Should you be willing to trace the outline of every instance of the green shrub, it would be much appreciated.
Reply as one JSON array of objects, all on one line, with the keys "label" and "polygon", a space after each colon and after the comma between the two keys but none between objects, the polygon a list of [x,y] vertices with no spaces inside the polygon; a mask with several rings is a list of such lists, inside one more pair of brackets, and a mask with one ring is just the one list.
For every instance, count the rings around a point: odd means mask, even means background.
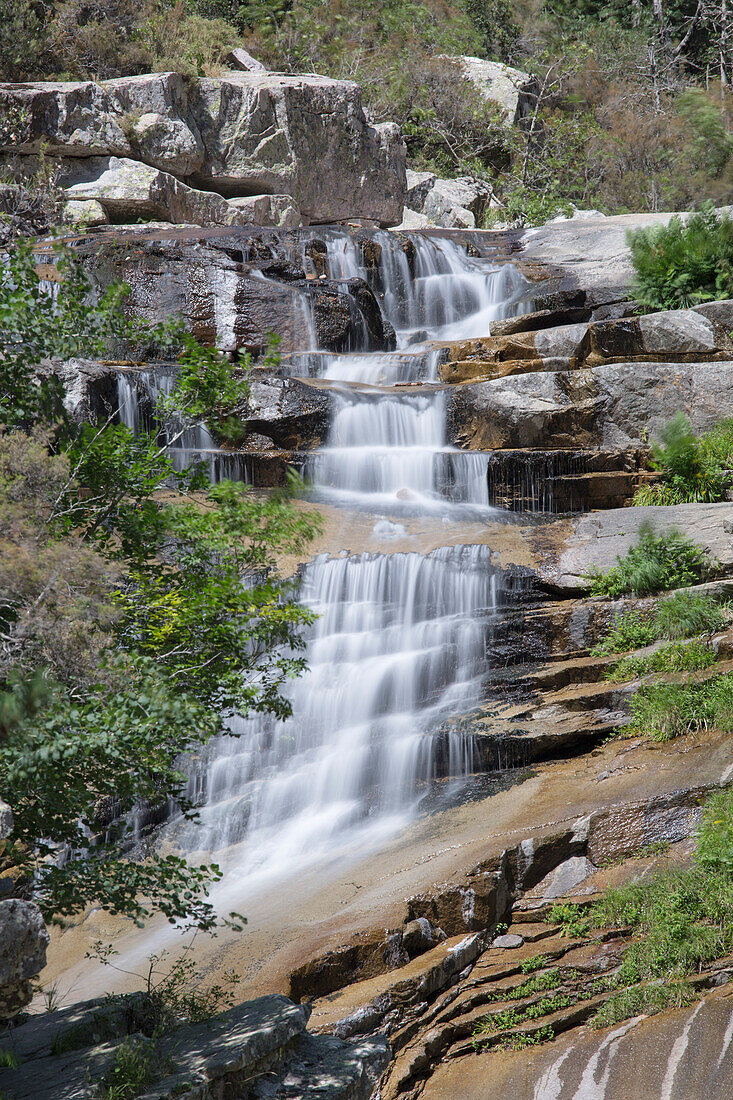
[{"label": "green shrub", "polygon": [[624,657],[606,672],[605,679],[617,683],[655,672],[672,672],[701,670],[709,667],[716,662],[717,656],[713,648],[697,640],[685,644],[673,643],[645,656],[634,656]]},{"label": "green shrub", "polygon": [[686,307],[707,300],[733,297],[733,222],[726,214],[718,215],[711,206],[694,214],[685,225],[679,217],[673,217],[667,225],[647,227],[628,234],[628,241],[636,274],[635,296],[648,310]]},{"label": "green shrub", "polygon": [[598,1010],[589,1022],[590,1026],[597,1029],[611,1026],[633,1017],[641,1015],[652,1015],[664,1010],[682,1007],[691,1004],[697,996],[688,983],[681,981],[667,983],[662,982],[625,988],[613,992]]},{"label": "green shrub", "polygon": [[728,471],[733,460],[733,420],[724,420],[709,432],[698,438],[692,431],[689,420],[681,411],[660,431],[660,442],[652,443],[652,466],[662,472],[663,480],[661,484],[640,487],[632,501],[636,505],[670,505],[689,502],[715,502],[723,499],[730,480]]},{"label": "green shrub", "polygon": [[702,867],[732,875],[733,869],[733,792],[729,789],[718,792],[709,798],[704,809],[703,816],[698,832],[696,859]]},{"label": "green shrub", "polygon": [[647,523],[640,528],[638,542],[629,549],[624,558],[619,557],[617,565],[606,571],[594,569],[587,574],[591,595],[615,597],[627,594],[643,596],[674,588],[688,586],[708,578],[715,568],[707,552],[695,544],[685,535],[673,528],[657,536]]},{"label": "green shrub", "polygon": [[716,633],[724,628],[726,620],[723,610],[715,597],[707,593],[679,592],[658,602],[654,612],[654,626],[657,639],[665,638],[670,640],[708,633]]},{"label": "green shrub", "polygon": [[131,1100],[173,1070],[171,1061],[162,1058],[155,1042],[146,1038],[134,1036],[127,1039],[118,1047],[112,1064],[102,1080],[101,1100]]},{"label": "green shrub", "polygon": [[666,741],[683,734],[710,728],[715,728],[728,732],[733,725],[733,675],[721,675],[700,683],[676,684],[655,684],[641,688],[631,699],[631,722],[624,727],[624,734],[647,736],[659,741]]},{"label": "green shrub", "polygon": [[646,613],[635,611],[628,611],[616,617],[604,639],[591,649],[591,656],[603,656],[642,648],[656,641],[658,637],[653,619]]}]

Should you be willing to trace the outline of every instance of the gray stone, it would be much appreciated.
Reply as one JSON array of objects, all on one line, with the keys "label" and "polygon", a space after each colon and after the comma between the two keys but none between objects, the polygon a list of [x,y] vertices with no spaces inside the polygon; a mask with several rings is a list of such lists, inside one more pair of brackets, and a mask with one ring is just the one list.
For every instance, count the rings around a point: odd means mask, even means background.
[{"label": "gray stone", "polygon": [[561,588],[579,588],[588,583],[583,578],[592,567],[605,570],[615,565],[618,557],[623,556],[637,539],[641,525],[649,523],[657,534],[674,527],[706,549],[727,568],[733,567],[733,503],[687,504],[664,507],[632,507],[591,513],[572,519],[572,530],[555,566],[546,571],[545,578]]},{"label": "gray stone", "polygon": [[236,212],[238,217],[249,219],[249,224],[264,226],[271,226],[283,228],[294,228],[302,225],[302,218],[299,209],[291,197],[287,195],[263,195],[261,196],[249,196],[231,199],[227,203]]},{"label": "gray stone", "polygon": [[537,80],[529,74],[504,64],[470,56],[455,56],[446,59],[456,63],[465,79],[471,83],[484,99],[498,104],[504,121],[511,126],[531,113],[534,108],[537,91]]},{"label": "gray stone", "polygon": [[660,430],[679,410],[687,414],[695,432],[705,431],[722,418],[733,416],[733,362],[692,363],[648,362],[619,362],[582,370],[551,372],[545,371],[464,384],[449,392],[449,415],[454,439],[478,449],[541,447],[584,447],[624,448],[642,445],[646,439],[658,437]]},{"label": "gray stone", "polygon": [[17,899],[0,901],[0,1019],[10,1018],[33,999],[30,979],[36,976],[46,964],[46,953],[49,937],[39,907],[33,903]]},{"label": "gray stone", "polygon": [[553,870],[531,890],[532,897],[543,901],[550,900],[566,895],[596,871],[598,869],[584,856],[579,855],[570,857]]},{"label": "gray stone", "polygon": [[39,153],[42,146],[48,155],[61,154],[83,157],[99,155],[131,156],[132,148],[121,126],[122,116],[118,103],[109,88],[91,81],[79,82],[43,82],[19,84],[0,83],[0,121],[9,105],[20,108],[27,118],[20,136],[0,125],[0,151],[14,154]]},{"label": "gray stone", "polygon": [[579,354],[580,348],[588,328],[587,324],[579,323],[540,330],[535,334],[534,343],[539,356],[544,359],[556,357],[574,357]]},{"label": "gray stone", "polygon": [[403,217],[402,222],[395,228],[406,231],[427,228],[433,224],[425,214],[411,209],[406,206],[403,210]]},{"label": "gray stone", "polygon": [[630,289],[634,278],[634,272],[627,240],[627,231],[667,223],[673,215],[665,214],[633,214],[583,220],[576,218],[524,230],[521,240],[521,259],[548,264],[567,277],[562,286],[589,288],[612,288],[620,297]]},{"label": "gray stone", "polygon": [[702,315],[712,321],[713,323],[723,325],[729,330],[733,329],[733,300],[721,300],[703,303],[693,308],[695,312]]},{"label": "gray stone", "polygon": [[167,220],[176,223],[194,224],[203,226],[252,224],[250,210],[245,207],[242,211],[219,195],[191,188],[172,175],[154,167],[126,158],[88,158],[74,163],[64,180],[66,193],[73,199],[81,201],[95,200],[101,205],[111,221],[124,221],[142,218]]},{"label": "gray stone", "polygon": [[64,223],[74,226],[90,228],[95,226],[109,223],[109,218],[104,208],[98,201],[93,199],[85,200],[79,200],[71,199],[64,204],[62,215]]},{"label": "gray stone", "polygon": [[647,353],[658,354],[673,353],[680,354],[712,351],[716,345],[714,330],[711,321],[692,310],[675,310],[643,315],[637,319],[642,338],[642,350]]},{"label": "gray stone", "polygon": [[136,156],[142,161],[165,171],[185,176],[196,170],[203,162],[203,149],[188,126],[181,120],[168,117],[158,112],[149,111],[130,120],[127,133]]},{"label": "gray stone", "polygon": [[4,839],[12,833],[14,824],[12,809],[4,802],[0,799],[0,840]]},{"label": "gray stone", "polygon": [[482,181],[467,177],[462,177],[452,180],[436,179],[423,202],[422,211],[433,224],[447,228],[473,228],[482,220],[483,214],[491,202],[492,194],[490,188]]},{"label": "gray stone", "polygon": [[418,172],[407,168],[406,177],[406,184],[405,205],[413,211],[421,212],[428,194],[438,179],[435,173],[429,172]]},{"label": "gray stone", "polygon": [[445,934],[439,929],[434,929],[429,920],[423,916],[407,922],[402,933],[402,946],[411,959],[427,951],[445,938]]},{"label": "gray stone", "polygon": [[311,1098],[319,1100],[369,1100],[380,1077],[390,1061],[390,1048],[385,1038],[377,1037],[348,1042],[334,1035],[313,1035],[308,1033],[299,1040],[293,1054],[278,1073],[270,1073],[256,1082],[251,1093],[252,1100],[285,1100],[289,1098]]},{"label": "gray stone", "polygon": [[243,71],[258,72],[268,72],[267,68],[242,47],[238,47],[230,51],[224,58],[224,62],[232,68]]},{"label": "gray stone", "polygon": [[521,947],[524,942],[523,936],[515,933],[498,935],[492,942],[491,946],[496,948],[509,949],[515,949]]},{"label": "gray stone", "polygon": [[374,127],[367,124],[361,104],[361,90],[357,84],[314,75],[295,76],[252,73],[230,74],[218,79],[201,79],[194,84],[189,102],[206,150],[205,165],[194,178],[198,185],[212,187],[231,196],[244,193],[271,192],[291,195],[309,222],[324,223],[358,217],[375,221],[382,225],[395,225],[401,220],[405,186],[405,147],[398,128],[388,123]]},{"label": "gray stone", "polygon": [[68,158],[115,157],[138,160],[181,177],[194,187],[232,197],[256,194],[289,194],[310,222],[330,222],[359,217],[388,227],[401,221],[405,186],[405,147],[398,128],[391,123],[369,126],[362,109],[361,90],[357,84],[314,75],[280,75],[257,71],[226,74],[220,78],[187,79],[176,73],[148,74],[104,82],[0,84],[0,119],[3,101],[21,108],[28,116],[19,135],[9,128],[0,151],[14,154],[38,154],[43,144],[47,154]]},{"label": "gray stone", "polygon": [[[144,1100],[168,1100],[173,1097],[200,1098],[206,1088],[220,1087],[238,1076],[257,1077],[262,1068],[278,1061],[284,1053],[292,1051],[295,1041],[305,1033],[310,1007],[294,1004],[285,997],[273,994],[235,1007],[203,1023],[188,1025],[169,1032],[160,1042],[161,1058],[175,1065],[175,1072],[147,1089]],[[116,1046],[108,1041],[95,1046],[95,1029],[99,1028],[99,1014],[105,1009],[97,1002],[89,1002],[89,1011],[60,1014],[53,1051],[66,1042],[68,1052],[32,1058],[17,1069],[4,1072],[3,1086],[15,1100],[87,1100],[98,1095],[98,1082],[113,1062]],[[43,1039],[40,1045],[27,1035],[36,1027],[35,1017],[10,1034],[8,1046],[17,1045],[18,1050],[45,1050],[49,1030],[47,1021],[41,1016],[40,1023]]]}]

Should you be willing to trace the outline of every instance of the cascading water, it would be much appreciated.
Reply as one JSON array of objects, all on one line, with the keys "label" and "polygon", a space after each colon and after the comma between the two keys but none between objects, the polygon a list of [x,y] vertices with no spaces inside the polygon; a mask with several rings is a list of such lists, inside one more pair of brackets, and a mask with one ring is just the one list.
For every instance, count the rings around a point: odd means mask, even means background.
[{"label": "cascading water", "polygon": [[[484,668],[486,637],[501,589],[488,547],[450,545],[426,555],[404,553],[315,558],[303,571],[300,597],[319,615],[307,641],[308,672],[288,687],[294,715],[281,722],[259,718],[232,720],[233,737],[221,738],[192,780],[192,793],[202,799],[201,821],[187,836],[196,849],[214,851],[227,870],[220,897],[236,901],[312,863],[366,847],[408,819],[431,782],[439,776],[464,777],[472,768],[471,738],[440,729],[444,718],[477,700]],[[438,356],[425,342],[455,335],[487,334],[490,320],[519,311],[525,284],[513,268],[491,269],[448,241],[415,240],[411,261],[397,239],[382,233],[379,273],[365,271],[349,236],[330,236],[328,250],[331,278],[372,277],[398,334],[398,352],[300,357],[304,374],[317,374],[335,389],[336,408],[326,446],[313,454],[308,470],[316,498],[373,514],[377,533],[407,510],[413,515],[435,514],[448,525],[469,507],[473,515],[489,517],[486,456],[461,452],[446,444],[444,391],[437,381]],[[401,392],[397,383],[420,383]],[[408,351],[418,332],[423,342]]]}]

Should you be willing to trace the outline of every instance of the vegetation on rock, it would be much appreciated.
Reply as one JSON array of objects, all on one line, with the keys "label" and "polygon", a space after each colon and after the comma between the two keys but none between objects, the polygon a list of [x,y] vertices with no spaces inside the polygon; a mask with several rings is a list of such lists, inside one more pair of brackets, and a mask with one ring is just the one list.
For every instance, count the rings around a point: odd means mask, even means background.
[{"label": "vegetation on rock", "polygon": [[716,566],[708,553],[676,529],[670,529],[656,536],[649,524],[643,524],[640,529],[638,539],[623,558],[619,557],[617,565],[605,571],[593,569],[586,576],[591,596],[614,597],[625,595],[644,596],[671,589],[685,587],[707,579],[715,572]]},{"label": "vegetation on rock", "polygon": [[693,214],[686,222],[675,215],[667,225],[652,226],[630,233],[628,239],[636,277],[633,293],[643,306],[649,309],[665,309],[684,308],[705,301],[730,298],[733,294],[733,222],[726,213],[718,214],[709,206]]},{"label": "vegetation on rock", "polygon": [[692,867],[666,870],[608,891],[601,900],[587,907],[559,904],[552,909],[549,920],[562,926],[570,936],[585,935],[598,929],[620,929],[629,941],[612,983],[617,987],[591,1022],[600,1028],[642,1012],[651,1013],[688,1003],[697,997],[687,980],[704,965],[733,951],[733,792],[729,789],[716,792],[706,803],[697,836],[697,845]]},{"label": "vegetation on rock", "polygon": [[220,875],[216,865],[190,866],[181,856],[154,854],[144,859],[122,857],[132,813],[143,809],[154,817],[172,799],[190,816],[180,754],[222,731],[227,711],[290,713],[282,686],[302,669],[300,629],[312,619],[277,573],[276,555],[303,548],[317,528],[317,519],[292,509],[289,490],[260,496],[235,483],[209,485],[201,467],[175,473],[158,439],[110,423],[76,426],[64,412],[60,382],[50,368],[35,369],[43,359],[104,351],[110,341],[139,340],[179,352],[184,383],[168,413],[229,418],[246,401],[246,374],[181,334],[178,324],[146,328],[124,316],[124,288],[114,286],[95,302],[93,289],[67,252],[60,251],[58,294],[52,296],[40,281],[29,249],[21,243],[12,252],[0,283],[0,549],[0,769],[3,797],[13,806],[16,830],[4,856],[33,880],[32,892],[47,918],[65,917],[91,903],[141,921],[155,911],[210,929],[217,919],[205,896],[207,884]]},{"label": "vegetation on rock", "polygon": [[640,487],[633,499],[634,505],[669,505],[692,502],[716,502],[724,499],[731,481],[731,467],[733,463],[733,420],[723,420],[699,437],[693,433],[688,418],[679,411],[660,431],[660,441],[652,441],[652,466],[661,472],[662,483]]},{"label": "vegetation on rock", "polygon": [[625,612],[614,619],[606,635],[591,651],[593,656],[604,656],[642,648],[657,641],[681,639],[696,635],[711,634],[723,629],[726,621],[724,612],[720,604],[712,594],[702,592],[684,591],[655,602],[652,608],[645,611],[633,610]]}]

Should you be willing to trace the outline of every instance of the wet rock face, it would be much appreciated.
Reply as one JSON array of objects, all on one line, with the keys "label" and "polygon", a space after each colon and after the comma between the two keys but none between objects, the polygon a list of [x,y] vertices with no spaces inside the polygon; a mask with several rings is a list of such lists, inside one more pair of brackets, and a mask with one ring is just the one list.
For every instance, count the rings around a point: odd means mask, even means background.
[{"label": "wet rock face", "polygon": [[[397,127],[389,123],[371,127],[364,118],[359,85],[315,75],[288,76],[259,72],[228,73],[219,78],[186,78],[176,73],[150,74],[103,82],[0,84],[0,101],[24,112],[23,132],[0,147],[0,153],[33,157],[45,146],[47,154],[64,158],[123,158],[173,176],[196,189],[224,196],[222,211],[226,217],[226,199],[258,195],[290,195],[306,222],[325,223],[359,217],[386,226],[400,223],[405,189],[405,147]],[[182,221],[169,209],[163,216]]]},{"label": "wet rock face", "polygon": [[95,238],[85,239],[76,249],[94,281],[103,286],[113,281],[125,281],[131,289],[124,306],[130,313],[155,322],[177,315],[183,317],[192,333],[203,343],[216,345],[225,352],[258,351],[266,346],[269,332],[281,336],[280,350],[284,355],[314,344],[326,351],[343,351],[347,349],[388,350],[394,347],[394,331],[384,318],[374,293],[363,280],[352,280],[346,285],[324,280],[306,280],[295,249],[289,251],[272,240],[268,243],[244,240],[239,248],[230,239],[200,241],[190,235],[166,238],[159,232],[154,238],[110,230]]}]

